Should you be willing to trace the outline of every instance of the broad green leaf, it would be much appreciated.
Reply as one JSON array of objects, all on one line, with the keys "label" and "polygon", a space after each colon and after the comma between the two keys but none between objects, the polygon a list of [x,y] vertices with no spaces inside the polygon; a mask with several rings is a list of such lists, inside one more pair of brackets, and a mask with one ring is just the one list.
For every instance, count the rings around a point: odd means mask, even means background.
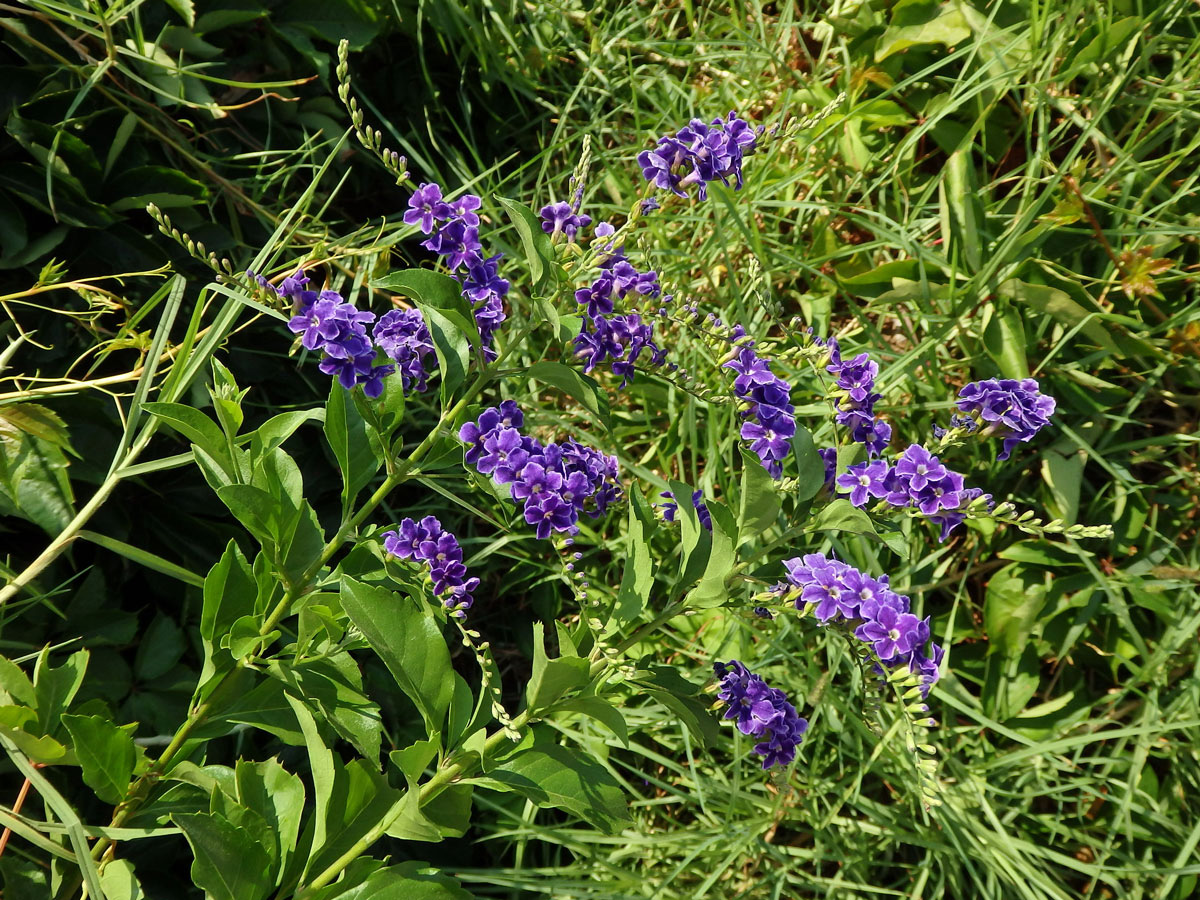
[{"label": "broad green leaf", "polygon": [[248,831],[231,823],[219,815],[205,813],[173,814],[172,819],[181,828],[193,851],[194,859],[191,869],[192,882],[204,889],[209,900],[263,900],[274,886],[274,872],[268,852],[256,842]]},{"label": "broad green leaf", "polygon": [[796,498],[800,501],[809,500],[821,490],[825,481],[825,470],[823,461],[808,430],[798,423],[792,442],[793,452],[796,456],[797,476]]},{"label": "broad green leaf", "polygon": [[710,535],[701,525],[696,511],[692,503],[693,490],[690,486],[678,481],[669,481],[668,485],[677,507],[675,518],[680,530],[681,550],[680,583],[686,585],[695,582],[705,571],[712,542]]},{"label": "broad green leaf", "polygon": [[651,506],[644,498],[636,482],[629,488],[629,525],[626,541],[626,561],[611,621],[606,631],[611,631],[637,618],[645,607],[654,584],[654,567],[650,547],[651,538],[658,525],[658,521]]},{"label": "broad green leaf", "polygon": [[950,154],[943,167],[939,187],[939,200],[942,231],[947,240],[949,254],[958,249],[958,263],[971,273],[979,271],[983,261],[983,244],[980,236],[983,214],[976,186],[972,183],[974,179],[970,147],[964,147]]},{"label": "broad green leaf", "polygon": [[605,833],[612,833],[629,820],[624,795],[619,785],[603,767],[574,751],[541,739],[530,747],[517,751],[497,763],[483,779],[472,779],[485,787],[517,792],[540,807],[551,807],[563,809],[584,819]]},{"label": "broad green leaf", "polygon": [[[322,843],[314,845],[309,871],[320,872],[340,857],[379,823],[389,817],[406,796],[417,797],[416,793],[403,794],[390,786],[386,777],[361,760],[356,759],[343,766],[339,764],[335,769],[333,787],[329,802],[325,809],[326,818]],[[435,830],[433,840],[439,839]]]},{"label": "broad green leaf", "polygon": [[127,859],[110,859],[100,874],[101,885],[104,892],[105,900],[143,900],[144,896],[132,865]]},{"label": "broad green leaf", "polygon": [[1024,325],[1016,310],[1006,306],[1001,309],[990,305],[985,313],[987,317],[983,335],[984,348],[1004,377],[1015,379],[1027,378],[1029,374]]},{"label": "broad green leaf", "polygon": [[1000,296],[1009,298],[1017,303],[1027,306],[1039,314],[1049,315],[1068,328],[1080,326],[1080,332],[1096,345],[1112,352],[1119,352],[1120,348],[1114,339],[1110,329],[1104,322],[1105,315],[1099,307],[1090,311],[1080,304],[1065,291],[1045,285],[1033,284],[1010,278],[999,285],[996,292]]},{"label": "broad green leaf", "polygon": [[356,495],[374,476],[383,462],[368,436],[368,424],[359,413],[355,403],[349,401],[349,394],[337,380],[333,380],[327,405],[324,426],[324,433],[336,460],[342,477],[342,516],[347,514]]},{"label": "broad green leaf", "polygon": [[[251,567],[232,539],[221,558],[205,577],[200,623],[200,632],[205,653],[204,667],[198,683],[205,684],[217,669],[232,665],[233,659],[227,654],[218,652],[222,638],[237,620],[253,613],[258,595],[258,586]],[[218,655],[222,658],[219,665],[217,659]]]},{"label": "broad green leaf", "polygon": [[448,650],[436,620],[428,610],[419,607],[409,598],[381,587],[371,586],[343,575],[340,597],[344,610],[388,668],[399,686],[415,704],[425,720],[429,734],[441,733],[453,692],[452,669]]},{"label": "broad green leaf", "polygon": [[[325,409],[318,408],[307,410],[296,410],[280,413],[270,418],[257,429],[248,435],[255,449],[254,456],[260,458],[281,445],[302,425],[310,421],[324,421]],[[243,435],[239,440],[244,441],[247,436]]]},{"label": "broad green leaf", "polygon": [[41,651],[36,662],[33,681],[36,697],[36,710],[41,734],[54,735],[60,724],[60,715],[67,708],[81,685],[88,665],[89,653],[86,649],[77,651],[69,656],[59,667],[50,666],[50,650],[48,646]]},{"label": "broad green leaf", "polygon": [[443,401],[449,398],[465,379],[470,362],[470,347],[480,347],[480,336],[469,302],[461,295],[461,285],[449,276],[423,269],[408,269],[390,274],[372,284],[374,288],[398,292],[410,297],[421,312],[429,329],[442,374],[441,390]]},{"label": "broad green leaf", "polygon": [[301,820],[304,812],[305,790],[300,778],[284,769],[274,758],[260,762],[237,760],[235,773],[238,802],[263,818],[275,840],[281,870],[285,869],[298,843]]},{"label": "broad green leaf", "polygon": [[473,895],[463,889],[455,879],[443,873],[439,868],[417,861],[409,861],[372,872],[363,879],[349,887],[342,881],[314,895],[310,900],[473,900]]},{"label": "broad green leaf", "polygon": [[984,624],[989,640],[988,652],[1010,657],[1021,656],[1046,599],[1045,575],[1043,571],[1026,567],[1019,563],[1012,563],[997,571],[988,582],[984,606]]},{"label": "broad green leaf", "polygon": [[530,267],[531,289],[533,293],[541,293],[545,281],[557,265],[553,244],[547,234],[542,230],[540,219],[526,206],[516,201],[497,196],[497,199],[505,209],[521,240],[526,261]]},{"label": "broad green leaf", "polygon": [[1114,61],[1117,54],[1135,33],[1140,30],[1146,22],[1145,18],[1138,16],[1129,16],[1100,27],[1099,33],[1081,49],[1073,59],[1069,58],[1064,65],[1066,69],[1073,69],[1110,60]]},{"label": "broad green leaf", "polygon": [[532,670],[525,694],[527,708],[532,711],[542,710],[552,705],[566,693],[583,687],[590,682],[589,661],[576,656],[548,659],[544,645],[545,637],[543,624],[537,621],[534,625],[533,647],[534,651]]},{"label": "broad green leaf", "polygon": [[235,694],[235,700],[217,714],[207,719],[193,731],[192,736],[199,739],[209,739],[224,736],[234,731],[236,725],[249,725],[273,735],[286,744],[297,746],[306,743],[283,683],[269,677],[253,687],[250,674],[235,673],[234,677],[244,678],[245,690]]},{"label": "broad green leaf", "polygon": [[7,704],[11,699],[31,708],[36,706],[36,696],[33,684],[21,668],[4,656],[0,655],[0,705]]},{"label": "broad green leaf", "polygon": [[44,406],[32,403],[14,403],[0,407],[0,419],[15,429],[74,453],[71,449],[66,425],[58,414]]},{"label": "broad green leaf", "polygon": [[305,700],[311,708],[319,712],[341,737],[350,742],[369,763],[377,765],[381,743],[381,724],[378,705],[367,698],[363,691],[361,674],[357,664],[347,652],[341,651],[328,656],[319,657],[290,664],[283,660],[274,661],[267,671],[289,685],[295,694]]},{"label": "broad green leaf", "polygon": [[775,480],[771,478],[759,461],[756,455],[739,447],[743,463],[741,481],[739,519],[739,532],[743,540],[754,537],[776,524],[781,507]]},{"label": "broad green leaf", "polygon": [[184,404],[160,402],[148,402],[143,404],[143,409],[161,419],[172,428],[205,451],[209,456],[218,461],[226,472],[231,471],[228,449],[225,437],[219,426],[202,412]]},{"label": "broad green leaf", "polygon": [[583,405],[605,429],[611,431],[611,421],[609,403],[606,395],[595,380],[573,368],[560,363],[549,361],[542,361],[534,364],[526,371],[528,376],[556,387]]},{"label": "broad green leaf", "polygon": [[956,0],[938,4],[935,0],[901,0],[893,7],[891,23],[876,42],[874,58],[877,63],[912,46],[934,43],[952,47],[969,38],[972,32]]},{"label": "broad green leaf", "polygon": [[77,761],[72,751],[68,750],[61,742],[47,735],[37,736],[35,733],[41,730],[37,724],[37,715],[33,709],[23,706],[0,706],[0,733],[14,743],[29,760],[46,765],[63,764],[72,764]]},{"label": "broad green leaf", "polygon": [[704,570],[697,585],[687,596],[688,605],[694,608],[707,608],[722,605],[729,599],[730,595],[727,583],[737,559],[738,530],[732,513],[722,504],[710,499],[707,505],[712,520],[711,547]]},{"label": "broad green leaf", "polygon": [[621,711],[610,702],[598,697],[571,698],[556,705],[556,709],[560,712],[571,712],[578,713],[595,720],[606,726],[625,746],[629,747],[628,725]]},{"label": "broad green leaf", "polygon": [[114,806],[121,802],[129,785],[136,762],[136,749],[131,734],[102,716],[84,716],[63,714],[62,720],[71,736],[76,756],[82,768],[84,782],[93,789],[99,799]]},{"label": "broad green leaf", "polygon": [[1057,446],[1044,450],[1041,462],[1041,474],[1053,494],[1057,515],[1068,525],[1075,524],[1078,518],[1081,488],[1086,461],[1086,456],[1081,452],[1070,452],[1066,455],[1059,452]]},{"label": "broad green leaf", "polygon": [[30,427],[40,431],[44,430],[29,418],[16,417],[16,423],[0,415],[0,515],[18,515],[39,526],[49,535],[56,536],[67,526],[75,514],[72,486],[67,474],[68,462],[59,443],[47,441],[24,429]]},{"label": "broad green leaf", "polygon": [[186,644],[182,629],[174,620],[160,613],[156,615],[140,639],[134,663],[134,672],[139,681],[150,682],[164,675],[179,661],[186,649]]},{"label": "broad green leaf", "polygon": [[674,667],[662,665],[652,665],[639,671],[637,681],[642,689],[672,711],[693,737],[702,746],[709,746],[718,742],[720,733],[716,718],[709,711],[710,702],[701,698],[698,687],[682,677]]},{"label": "broad green leaf", "polygon": [[250,533],[263,544],[274,544],[277,540],[277,533],[279,528],[277,504],[271,494],[264,490],[247,484],[231,484],[216,489],[218,497]]}]

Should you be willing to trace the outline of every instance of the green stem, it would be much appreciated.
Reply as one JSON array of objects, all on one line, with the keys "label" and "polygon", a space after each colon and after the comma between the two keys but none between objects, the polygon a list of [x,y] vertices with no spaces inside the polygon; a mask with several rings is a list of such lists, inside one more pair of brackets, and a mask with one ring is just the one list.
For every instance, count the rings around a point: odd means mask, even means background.
[{"label": "green stem", "polygon": [[[341,856],[316,876],[295,896],[295,900],[306,900],[321,888],[327,885],[355,860],[370,848],[377,840],[383,836],[405,810],[406,805],[403,798],[366,834]],[[419,806],[426,804],[455,781],[474,772],[478,762],[509,740],[503,728],[487,738],[481,755],[473,755],[469,761],[450,762],[439,769],[428,782],[419,788]],[[528,710],[514,718],[510,724],[511,728],[518,729],[527,724],[530,715]]]}]

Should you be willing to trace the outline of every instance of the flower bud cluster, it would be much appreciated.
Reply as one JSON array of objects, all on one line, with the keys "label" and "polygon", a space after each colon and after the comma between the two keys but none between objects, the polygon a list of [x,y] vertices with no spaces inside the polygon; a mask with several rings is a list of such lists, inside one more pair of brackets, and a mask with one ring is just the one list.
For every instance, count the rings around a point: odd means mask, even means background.
[{"label": "flower bud cluster", "polygon": [[809,554],[783,561],[787,572],[787,584],[776,585],[776,592],[793,597],[796,609],[810,608],[821,623],[844,622],[855,637],[868,644],[882,666],[891,669],[903,666],[921,677],[922,696],[927,696],[930,687],[939,678],[939,665],[945,651],[936,644],[930,644],[929,618],[922,620],[911,614],[909,598],[891,590],[887,576],[874,578],[838,560],[828,558],[822,554]]},{"label": "flower bud cluster", "polygon": [[375,343],[396,365],[396,369],[400,375],[405,393],[412,389],[422,392],[426,390],[428,374],[425,364],[425,359],[435,353],[431,336],[419,310],[413,309],[403,310],[393,309],[379,318],[374,327],[372,334]]},{"label": "flower bud cluster", "polygon": [[472,592],[480,585],[477,577],[468,577],[461,548],[455,536],[442,528],[439,519],[427,515],[418,522],[410,518],[403,519],[396,530],[384,533],[383,540],[385,551],[393,557],[423,563],[427,566],[435,594],[442,597],[444,604],[454,617],[462,618],[473,603]]},{"label": "flower bud cluster", "polygon": [[731,175],[735,181],[735,190],[743,185],[742,164],[744,156],[753,151],[758,137],[762,134],[762,128],[755,130],[732,110],[726,118],[716,117],[709,126],[697,118],[674,134],[659,138],[655,149],[641,152],[636,158],[644,177],[657,188],[670,191],[684,198],[690,188],[696,185],[698,200],[707,199],[707,185],[717,179],[728,186]]},{"label": "flower bud cluster", "polygon": [[782,690],[768,686],[760,676],[753,674],[739,661],[731,659],[728,663],[714,662],[714,671],[720,682],[718,697],[728,705],[723,717],[734,721],[740,733],[762,739],[753,749],[761,757],[764,770],[776,765],[787,765],[793,761],[797,747],[808,727],[808,721],[799,715]]},{"label": "flower bud cluster", "polygon": [[513,401],[505,401],[499,406],[485,410],[477,421],[464,424],[459,431],[459,439],[468,446],[464,456],[465,462],[500,485],[510,485],[510,500],[522,507],[525,521],[535,527],[538,539],[546,539],[554,532],[577,533],[580,513],[599,519],[610,505],[624,497],[618,477],[617,460],[571,439],[544,444],[520,431],[524,421],[523,413]]}]

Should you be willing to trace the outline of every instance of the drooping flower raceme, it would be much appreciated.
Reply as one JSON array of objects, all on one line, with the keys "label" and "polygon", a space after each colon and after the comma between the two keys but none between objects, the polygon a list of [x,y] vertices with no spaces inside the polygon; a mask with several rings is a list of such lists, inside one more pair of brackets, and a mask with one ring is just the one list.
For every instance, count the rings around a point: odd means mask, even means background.
[{"label": "drooping flower raceme", "polygon": [[445,257],[445,264],[462,284],[462,294],[471,302],[485,357],[495,359],[491,341],[496,330],[506,317],[502,307],[511,283],[499,276],[498,269],[502,254],[484,257],[478,231],[480,220],[477,210],[481,207],[481,200],[477,195],[465,194],[452,201],[444,201],[441,186],[435,183],[422,183],[410,199],[403,218],[407,224],[417,226],[427,237],[421,246]]},{"label": "drooping flower raceme", "polygon": [[[891,590],[887,576],[876,578],[842,562],[819,553],[784,560],[788,584],[798,591],[794,603],[797,609],[807,606],[822,624],[844,621],[858,639],[867,643],[883,667],[891,669],[903,665],[921,677],[923,697],[937,679],[943,650],[935,644],[925,653],[930,637],[929,618],[922,620],[911,614],[909,598]],[[788,591],[787,585],[778,585],[775,590],[781,593]]]},{"label": "drooping flower raceme", "polygon": [[1033,379],[990,379],[965,385],[959,392],[958,408],[979,423],[983,434],[994,434],[1003,438],[1003,449],[998,458],[1005,461],[1017,444],[1031,440],[1048,422],[1056,407],[1055,399],[1040,392],[1038,382]]},{"label": "drooping flower raceme", "polygon": [[761,739],[753,751],[761,757],[764,770],[776,765],[788,765],[794,760],[796,750],[808,726],[808,721],[799,715],[782,690],[770,687],[761,677],[753,674],[739,661],[731,659],[728,663],[714,662],[714,671],[720,682],[719,698],[728,704],[723,718],[733,720],[741,733]]},{"label": "drooping flower raceme", "polygon": [[513,401],[504,401],[500,406],[485,410],[476,421],[464,424],[459,432],[459,439],[467,446],[463,460],[482,474],[490,475],[496,483],[510,485],[510,499],[521,508],[526,522],[534,527],[538,538],[545,539],[555,532],[575,534],[580,513],[596,519],[604,514],[609,506],[623,497],[623,490],[618,479],[617,460],[571,439],[543,444],[533,437],[522,434],[523,414]]},{"label": "drooping flower raceme", "polygon": [[674,134],[660,137],[655,148],[638,154],[637,160],[644,177],[658,188],[686,197],[689,188],[696,186],[698,199],[706,200],[708,183],[718,180],[728,185],[731,177],[735,180],[735,190],[743,185],[742,168],[743,157],[754,149],[761,128],[756,130],[732,111],[726,118],[716,117],[710,125],[697,118]]},{"label": "drooping flower raceme", "polygon": [[882,395],[874,391],[874,384],[878,371],[878,365],[864,352],[848,360],[843,361],[837,339],[830,339],[827,344],[830,352],[830,361],[826,368],[829,373],[837,376],[836,384],[840,399],[835,421],[850,428],[851,439],[866,446],[870,454],[877,455],[883,453],[891,437],[891,427],[885,422],[875,417],[874,405]]},{"label": "drooping flower raceme", "polygon": [[772,478],[779,479],[782,475],[782,462],[791,451],[791,438],[797,433],[793,406],[790,400],[790,385],[771,371],[770,361],[757,355],[752,346],[744,345],[738,351],[736,357],[723,365],[737,373],[734,385],[735,393],[745,406],[740,434],[743,440],[750,442],[750,449],[757,455]]},{"label": "drooping flower raceme", "polygon": [[392,310],[386,313],[376,322],[372,334],[375,343],[396,365],[405,392],[414,389],[422,392],[426,390],[428,373],[425,364],[425,359],[435,353],[431,336],[419,310]]},{"label": "drooping flower raceme", "polygon": [[442,528],[439,519],[428,515],[418,522],[410,518],[403,519],[396,530],[383,533],[384,548],[391,556],[426,564],[434,590],[454,616],[462,618],[473,603],[472,592],[479,586],[478,578],[468,576],[461,548],[455,536]]}]

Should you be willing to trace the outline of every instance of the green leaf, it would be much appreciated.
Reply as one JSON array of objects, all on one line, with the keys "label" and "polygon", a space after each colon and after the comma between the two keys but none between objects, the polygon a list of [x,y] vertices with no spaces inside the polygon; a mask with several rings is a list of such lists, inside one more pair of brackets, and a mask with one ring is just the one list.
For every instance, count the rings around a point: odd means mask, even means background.
[{"label": "green leaf", "polygon": [[129,786],[136,762],[136,749],[131,734],[107,719],[99,716],[84,716],[63,714],[62,720],[71,736],[76,756],[81,764],[84,781],[102,801],[114,805],[121,802]]},{"label": "green leaf", "polygon": [[699,695],[699,688],[681,676],[673,666],[652,665],[638,672],[637,682],[645,692],[671,711],[701,746],[711,746],[720,740],[720,731],[717,721],[707,708],[712,704],[703,701]]},{"label": "green leaf", "polygon": [[1009,279],[999,285],[996,291],[998,295],[1027,306],[1039,314],[1051,316],[1069,329],[1080,325],[1080,332],[1096,345],[1112,352],[1119,352],[1120,348],[1113,337],[1110,326],[1105,324],[1105,314],[1099,308],[1089,311],[1066,292],[1050,286],[1027,283],[1016,279]]},{"label": "green leaf", "polygon": [[819,454],[809,431],[798,423],[792,441],[793,451],[796,457],[797,473],[796,499],[800,501],[808,500],[815,496],[825,484],[825,471],[824,462]]},{"label": "green leaf", "polygon": [[38,724],[42,734],[53,735],[58,729],[61,714],[69,705],[81,685],[88,665],[89,653],[86,649],[77,651],[69,656],[60,667],[52,667],[49,662],[51,650],[48,646],[41,651],[36,662],[33,681],[36,697]]},{"label": "green leaf", "polygon": [[969,38],[972,32],[956,0],[940,4],[931,0],[901,0],[893,7],[891,23],[876,43],[874,59],[879,62],[894,54],[916,45],[936,43],[951,47]]},{"label": "green leaf", "polygon": [[554,247],[548,235],[542,230],[540,219],[526,206],[516,201],[496,196],[497,200],[505,209],[521,240],[526,260],[530,268],[531,292],[540,293],[547,278],[558,264],[555,258]]},{"label": "green leaf", "polygon": [[571,712],[578,713],[595,720],[606,726],[625,746],[629,747],[628,725],[621,711],[608,701],[597,697],[573,698],[560,703],[555,708],[561,712]]},{"label": "green leaf", "polygon": [[143,900],[144,896],[134,870],[132,863],[124,859],[110,859],[100,875],[100,879],[104,894],[105,900]]},{"label": "green leaf", "polygon": [[544,625],[538,621],[534,625],[533,649],[534,653],[532,670],[525,694],[527,708],[532,712],[543,710],[552,705],[566,693],[583,687],[590,682],[589,661],[576,656],[548,659],[544,644]]},{"label": "green leaf", "polygon": [[228,633],[233,624],[244,616],[253,614],[258,594],[258,586],[252,569],[235,542],[231,540],[221,558],[205,577],[200,622],[200,630],[205,656],[204,665],[199,682],[203,686],[215,671],[233,665],[233,659],[226,653],[219,654],[222,658],[219,666],[217,659],[221,638]]},{"label": "green leaf", "polygon": [[358,665],[346,651],[340,651],[329,656],[313,658],[292,664],[277,659],[269,668],[269,672],[289,685],[295,694],[317,710],[342,738],[348,741],[373,765],[379,760],[382,728],[378,706],[364,695],[361,675]]},{"label": "green leaf", "polygon": [[949,244],[948,253],[958,250],[958,262],[970,273],[979,271],[983,261],[983,245],[980,238],[983,213],[976,186],[972,183],[974,179],[974,167],[971,160],[971,151],[969,146],[951,153],[944,164],[939,185],[939,200],[942,231]]},{"label": "green leaf", "polygon": [[756,455],[739,446],[743,464],[741,482],[739,516],[738,520],[739,532],[743,539],[755,537],[776,524],[781,507],[775,480],[771,478],[759,461]]},{"label": "green leaf", "polygon": [[548,740],[539,740],[530,747],[516,752],[497,763],[488,773],[486,778],[472,780],[485,787],[515,791],[542,808],[551,807],[563,809],[584,819],[605,833],[613,833],[630,819],[621,787],[604,768],[569,749],[552,743]]},{"label": "green leaf", "polygon": [[442,374],[442,401],[447,400],[464,381],[470,361],[470,347],[480,347],[480,336],[469,302],[461,295],[461,285],[449,276],[423,269],[409,269],[391,273],[371,285],[377,289],[395,291],[411,298],[422,314],[429,329]]},{"label": "green leaf", "polygon": [[32,403],[15,403],[0,407],[0,419],[6,422],[15,429],[74,453],[71,449],[66,425],[58,414],[44,406]]},{"label": "green leaf", "polygon": [[287,771],[274,758],[259,762],[237,760],[235,773],[238,803],[263,817],[274,837],[281,871],[286,868],[298,842],[301,820],[304,811],[305,791],[303,783],[298,776]]},{"label": "green leaf", "polygon": [[49,424],[48,418],[23,414],[0,416],[0,515],[19,515],[39,526],[51,536],[57,536],[69,523],[75,514],[71,484],[67,474],[68,462],[59,444],[41,438],[27,429],[44,433]]},{"label": "green leaf", "polygon": [[611,431],[611,415],[607,396],[596,381],[573,368],[560,363],[549,361],[542,361],[534,364],[526,371],[528,376],[556,387],[583,405],[606,430]]},{"label": "green leaf", "polygon": [[271,494],[260,488],[245,484],[230,484],[216,489],[218,497],[250,533],[263,544],[272,544],[277,541],[279,528],[277,504]]},{"label": "green leaf", "polygon": [[[1099,34],[1084,46],[1073,59],[1068,59],[1063,69],[1073,69],[1110,60],[1116,62],[1115,57],[1133,35],[1141,29],[1146,20],[1138,16],[1130,16],[1115,21],[1100,28]],[[1060,70],[1066,78],[1065,71]]]},{"label": "green leaf", "polygon": [[195,26],[195,12],[193,0],[166,0],[167,5],[178,14],[188,26]]},{"label": "green leaf", "polygon": [[335,378],[331,385],[324,423],[324,433],[336,460],[342,477],[342,507],[343,517],[347,514],[355,496],[374,477],[383,461],[368,437],[368,426],[353,402],[348,402],[349,393]]},{"label": "green leaf", "polygon": [[204,813],[173,814],[172,819],[182,829],[194,855],[191,873],[192,881],[204,890],[210,900],[263,900],[274,886],[274,872],[268,852],[244,829],[231,823],[220,815]]},{"label": "green leaf", "polygon": [[453,692],[452,668],[448,650],[440,629],[432,614],[405,597],[381,587],[370,586],[347,576],[342,577],[340,597],[344,610],[385,664],[402,690],[409,696],[423,716],[429,734],[441,733]]},{"label": "green leaf", "polygon": [[226,473],[232,471],[225,437],[219,426],[211,419],[198,410],[184,404],[160,402],[148,402],[143,404],[143,409],[161,419],[172,428],[202,449],[221,464]]},{"label": "green leaf", "polygon": [[693,490],[690,486],[678,481],[669,481],[668,485],[677,506],[675,521],[679,524],[682,550],[681,558],[680,583],[686,585],[695,582],[705,571],[712,542],[710,534],[700,524],[697,513],[692,503]]},{"label": "green leaf", "polygon": [[626,540],[626,561],[611,620],[605,632],[609,632],[635,619],[640,615],[649,599],[654,581],[654,568],[650,545],[651,538],[658,525],[658,521],[650,504],[645,500],[638,485],[634,482],[629,488],[629,525]]},{"label": "green leaf", "polygon": [[1011,657],[1021,656],[1046,599],[1045,572],[1028,568],[1019,563],[1012,563],[997,571],[988,582],[984,606],[984,624],[989,640],[988,652]]},{"label": "green leaf", "polygon": [[312,900],[473,900],[473,896],[461,887],[457,881],[437,868],[418,861],[409,861],[372,872],[362,881],[348,888],[342,881],[313,896]]},{"label": "green leaf", "polygon": [[179,661],[186,649],[186,645],[182,629],[173,619],[159,613],[155,617],[140,639],[134,663],[134,673],[139,680],[149,682],[164,675]]},{"label": "green leaf", "polygon": [[4,656],[0,655],[0,705],[5,705],[14,700],[21,704],[32,708],[36,706],[36,696],[33,684],[21,668]]},{"label": "green leaf", "polygon": [[1024,327],[1022,320],[1015,309],[989,306],[987,322],[984,328],[983,339],[984,348],[1004,377],[1015,379],[1027,378],[1029,374]]},{"label": "green leaf", "polygon": [[724,505],[710,499],[707,504],[713,526],[710,538],[711,547],[704,570],[697,585],[687,596],[688,605],[694,608],[710,608],[724,604],[730,597],[727,581],[737,560],[738,529],[732,514]]},{"label": "green leaf", "polygon": [[[320,872],[339,858],[392,813],[394,809],[408,797],[417,798],[417,791],[406,795],[390,786],[385,776],[376,771],[361,760],[353,760],[348,764],[335,766],[334,783],[329,802],[325,809],[324,838],[320,846],[314,846],[312,857],[308,865],[309,871]],[[440,836],[434,831],[432,840],[438,840]]]},{"label": "green leaf", "polygon": [[[270,418],[257,429],[249,434],[255,458],[261,458],[284,443],[299,427],[309,421],[324,421],[325,410],[320,408],[306,410],[296,410],[280,413]],[[238,440],[243,441],[248,437],[244,435]]]}]

